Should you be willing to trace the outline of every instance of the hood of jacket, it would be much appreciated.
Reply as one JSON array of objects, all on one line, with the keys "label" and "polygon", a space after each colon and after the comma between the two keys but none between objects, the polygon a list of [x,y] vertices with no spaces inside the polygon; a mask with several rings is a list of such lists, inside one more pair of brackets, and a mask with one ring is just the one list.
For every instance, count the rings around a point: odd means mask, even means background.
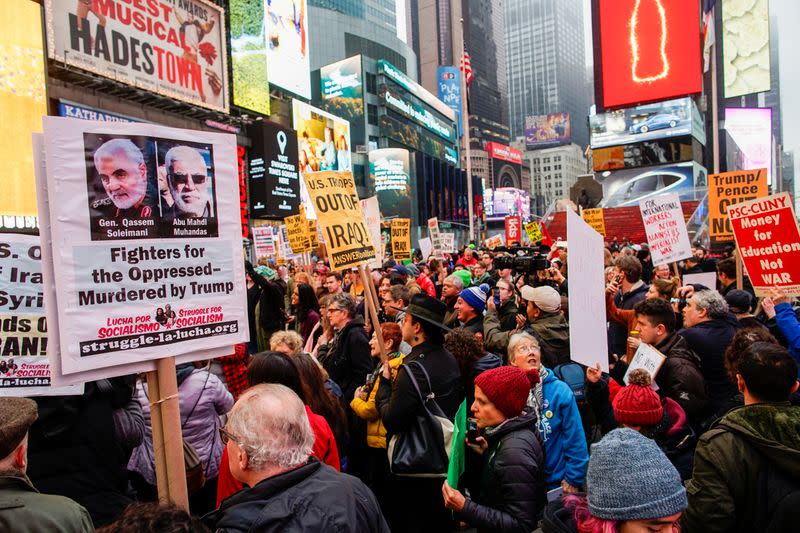
[{"label": "hood of jacket", "polygon": [[691,349],[686,339],[676,333],[674,333],[655,347],[660,353],[671,358],[678,358],[690,361],[700,368],[701,362],[700,358]]},{"label": "hood of jacket", "polygon": [[788,402],[780,403],[765,403],[739,407],[730,411],[717,423],[729,427],[732,431],[748,441],[752,445],[761,452],[764,458],[772,463],[778,468],[788,473],[795,478],[800,478],[800,407],[793,406]]}]

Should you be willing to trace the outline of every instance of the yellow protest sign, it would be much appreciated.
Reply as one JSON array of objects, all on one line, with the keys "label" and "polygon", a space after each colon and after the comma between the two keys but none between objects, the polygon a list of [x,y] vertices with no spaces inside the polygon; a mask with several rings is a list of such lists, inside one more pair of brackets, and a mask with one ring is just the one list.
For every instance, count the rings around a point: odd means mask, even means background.
[{"label": "yellow protest sign", "polygon": [[304,173],[303,177],[316,212],[327,248],[332,270],[339,270],[364,264],[375,258],[375,253],[358,198],[353,177],[351,172],[321,171],[323,172]]},{"label": "yellow protest sign", "polygon": [[293,215],[285,218],[289,244],[293,253],[298,254],[307,252],[311,250],[310,239],[308,233],[308,228],[306,219],[300,215]]},{"label": "yellow protest sign", "polygon": [[527,234],[532,243],[535,243],[541,241],[543,237],[539,223],[535,221],[527,223],[524,227]]},{"label": "yellow protest sign", "polygon": [[310,219],[312,220],[308,220],[308,228],[311,246],[313,250],[313,248],[317,248],[319,246],[318,237],[317,221],[314,219]]},{"label": "yellow protest sign", "polygon": [[407,218],[397,218],[391,220],[390,234],[391,236],[392,254],[395,260],[400,260],[411,259],[410,230],[410,226],[411,220]]},{"label": "yellow protest sign", "polygon": [[708,227],[710,239],[719,242],[734,241],[734,234],[728,214],[728,206],[768,196],[767,169],[756,169],[754,170],[743,170],[711,175],[708,180]]},{"label": "yellow protest sign", "polygon": [[593,208],[591,209],[584,209],[582,213],[582,218],[586,223],[603,236],[606,235],[603,212],[603,208]]}]

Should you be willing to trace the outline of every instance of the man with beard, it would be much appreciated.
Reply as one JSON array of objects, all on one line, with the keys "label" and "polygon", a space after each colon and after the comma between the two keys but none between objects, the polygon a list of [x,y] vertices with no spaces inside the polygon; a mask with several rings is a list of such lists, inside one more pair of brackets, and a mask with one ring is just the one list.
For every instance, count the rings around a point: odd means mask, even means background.
[{"label": "man with beard", "polygon": [[152,218],[155,201],[148,193],[147,170],[141,150],[130,139],[112,139],[101,145],[94,153],[94,165],[107,196],[106,198],[92,202],[92,208],[101,216],[108,219],[121,218],[141,219]]},{"label": "man with beard", "polygon": [[206,161],[197,150],[187,146],[176,146],[167,151],[165,158],[169,190],[174,200],[173,206],[165,211],[164,219],[208,218],[213,216],[209,193],[210,178],[207,173]]}]

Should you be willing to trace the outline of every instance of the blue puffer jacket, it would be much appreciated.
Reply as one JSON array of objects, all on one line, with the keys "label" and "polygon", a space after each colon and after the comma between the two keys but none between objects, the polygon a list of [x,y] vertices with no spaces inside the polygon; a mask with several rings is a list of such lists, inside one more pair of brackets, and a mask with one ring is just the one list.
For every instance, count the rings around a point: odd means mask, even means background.
[{"label": "blue puffer jacket", "polygon": [[580,487],[584,482],[589,458],[585,435],[579,411],[572,390],[555,376],[551,370],[547,369],[547,374],[543,382],[543,401],[538,424],[538,429],[544,443],[545,455],[545,482],[548,490],[558,487],[563,479],[571,485]]},{"label": "blue puffer jacket", "polygon": [[797,318],[794,310],[790,303],[782,303],[775,306],[776,318],[776,322],[781,332],[787,340],[788,348],[789,352],[798,364],[798,375],[800,378],[800,323]]}]

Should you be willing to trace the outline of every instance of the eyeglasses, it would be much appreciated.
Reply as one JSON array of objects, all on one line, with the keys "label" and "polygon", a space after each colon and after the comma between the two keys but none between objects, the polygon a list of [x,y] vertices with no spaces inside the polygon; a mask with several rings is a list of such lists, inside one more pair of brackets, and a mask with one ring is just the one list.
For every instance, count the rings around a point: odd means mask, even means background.
[{"label": "eyeglasses", "polygon": [[328,307],[327,309],[327,313],[329,314],[336,311],[343,311],[343,309],[337,308]]},{"label": "eyeglasses", "polygon": [[532,345],[524,345],[516,347],[516,352],[522,355],[533,353],[537,352],[540,349],[536,346]]},{"label": "eyeglasses", "polygon": [[176,185],[186,185],[190,177],[195,185],[200,185],[204,184],[207,178],[206,174],[190,174],[192,175],[181,173],[173,173],[169,175],[171,179]]},{"label": "eyeglasses", "polygon": [[227,445],[228,441],[233,441],[238,443],[237,437],[231,433],[227,431],[224,427],[220,427],[219,430],[220,438],[223,445]]}]

